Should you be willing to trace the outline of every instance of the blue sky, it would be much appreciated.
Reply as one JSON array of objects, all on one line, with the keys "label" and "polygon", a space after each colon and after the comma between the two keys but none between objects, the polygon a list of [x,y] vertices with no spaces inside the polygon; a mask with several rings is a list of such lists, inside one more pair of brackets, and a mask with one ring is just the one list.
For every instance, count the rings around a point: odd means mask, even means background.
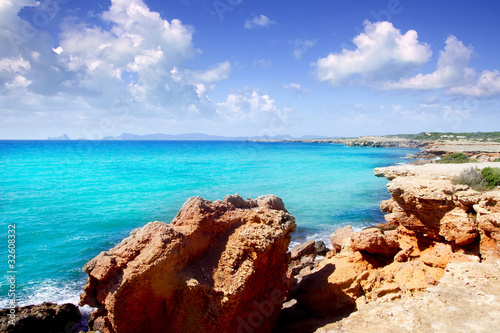
[{"label": "blue sky", "polygon": [[287,1],[233,0],[88,0],[0,0],[0,139],[42,139],[67,133],[71,138],[96,139],[126,132],[139,134],[158,133],[175,134],[197,132],[230,136],[289,135],[353,136],[442,131],[500,131],[500,20],[500,2],[401,0],[370,1],[294,0]]}]

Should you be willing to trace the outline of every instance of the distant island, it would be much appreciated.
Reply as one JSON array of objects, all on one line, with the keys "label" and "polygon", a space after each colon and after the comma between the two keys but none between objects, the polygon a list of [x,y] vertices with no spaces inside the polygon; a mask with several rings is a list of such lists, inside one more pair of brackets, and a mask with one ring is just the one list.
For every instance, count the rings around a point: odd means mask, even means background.
[{"label": "distant island", "polygon": [[[228,136],[212,135],[201,133],[171,134],[163,134],[161,133],[141,135],[128,133],[123,133],[118,136],[108,136],[101,139],[101,140],[110,141],[120,140],[125,141],[135,141],[139,140],[148,141],[286,141],[301,140],[322,139],[326,137],[310,135],[306,135],[299,138],[293,137],[289,135],[265,136],[257,136],[247,137],[243,136],[237,137]],[[71,140],[66,133],[58,137],[48,137],[47,140]],[[77,139],[81,141],[86,139]]]},{"label": "distant island", "polygon": [[47,140],[57,141],[66,140],[72,140],[69,137],[65,132],[64,134],[58,137],[48,137]]}]

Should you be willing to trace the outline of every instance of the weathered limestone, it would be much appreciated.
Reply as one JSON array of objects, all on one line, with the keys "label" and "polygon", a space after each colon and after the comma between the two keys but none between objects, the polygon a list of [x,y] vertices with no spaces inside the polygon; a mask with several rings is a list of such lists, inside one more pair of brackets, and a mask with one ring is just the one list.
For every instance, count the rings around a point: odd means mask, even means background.
[{"label": "weathered limestone", "polygon": [[288,269],[287,249],[295,226],[294,218],[285,210],[283,202],[275,196],[267,196],[247,201],[238,196],[229,196],[223,201],[210,202],[199,197],[189,198],[171,224],[152,222],[137,230],[111,250],[102,253],[85,265],[88,278],[80,303],[99,308],[92,314],[89,324],[91,329],[102,332],[230,332],[254,330],[261,332],[271,332],[281,306],[291,287],[291,273]]},{"label": "weathered limestone", "polygon": [[366,302],[384,298],[392,299],[421,292],[434,285],[441,279],[450,262],[478,262],[490,258],[500,258],[500,190],[477,192],[464,185],[454,185],[449,178],[469,166],[465,165],[460,168],[453,164],[448,171],[440,165],[434,170],[426,165],[408,167],[380,169],[375,172],[392,180],[387,186],[392,198],[381,203],[381,208],[386,214],[386,223],[354,233],[351,227],[347,226],[332,233],[331,240],[333,249],[312,273],[303,277],[293,294],[299,305],[313,317],[334,317],[352,310]]}]

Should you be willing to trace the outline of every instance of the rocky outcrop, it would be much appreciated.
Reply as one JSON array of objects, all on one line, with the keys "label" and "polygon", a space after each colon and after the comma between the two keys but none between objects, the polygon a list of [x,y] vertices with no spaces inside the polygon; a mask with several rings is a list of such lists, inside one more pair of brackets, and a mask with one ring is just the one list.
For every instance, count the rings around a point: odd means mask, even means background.
[{"label": "rocky outcrop", "polygon": [[[452,183],[451,178],[462,170],[469,167],[469,163],[459,165],[428,165],[416,167],[385,168],[377,169],[376,174],[383,175],[392,180],[387,186],[391,199],[382,203],[381,208],[384,212],[388,213],[385,217],[387,222],[394,225],[400,225],[415,232],[418,236],[427,240],[446,242],[450,244],[455,248],[478,245],[477,254],[483,259],[490,257],[500,258],[499,236],[500,230],[500,189],[484,192],[474,191],[466,185],[456,185]],[[479,167],[489,166],[496,163],[486,163],[475,165]]]},{"label": "rocky outcrop", "polygon": [[437,285],[426,289],[423,293],[410,297],[404,295],[400,298],[389,302],[385,297],[366,304],[359,305],[358,310],[347,317],[317,329],[316,333],[342,333],[347,332],[366,333],[377,332],[400,333],[425,332],[496,332],[500,326],[500,302],[496,301],[500,298],[500,260],[489,260],[485,262],[450,263],[447,267],[443,276]]},{"label": "rocky outcrop", "polygon": [[[459,256],[454,253],[450,245],[436,242],[421,243],[412,232],[402,227],[395,231],[384,232],[379,229],[356,232],[345,238],[341,246],[342,250],[337,254],[321,261],[315,271],[304,277],[296,288],[293,296],[301,307],[305,308],[311,316],[320,317],[334,317],[353,310],[360,304],[386,296],[390,298],[398,297],[402,294],[411,294],[425,290],[428,286],[436,283],[441,277],[448,262],[456,260]],[[477,257],[471,256],[461,260],[479,261]]]},{"label": "rocky outcrop", "polygon": [[375,170],[392,180],[387,186],[391,199],[381,203],[381,208],[386,214],[386,223],[357,232],[348,226],[334,232],[331,237],[333,250],[319,263],[314,271],[303,277],[293,294],[298,306],[314,317],[335,317],[351,311],[368,302],[381,299],[393,299],[422,292],[439,282],[450,263],[467,262],[477,263],[489,259],[500,258],[500,190],[477,192],[464,185],[454,185],[449,178],[470,165],[437,166],[433,171],[428,165],[420,166],[407,166]]},{"label": "rocky outcrop", "polygon": [[294,218],[287,212],[281,199],[274,196],[266,196],[253,200],[244,200],[237,195],[213,202],[197,197],[188,200],[171,223],[152,222],[137,230],[111,250],[102,253],[85,265],[84,269],[89,277],[79,304],[87,304],[98,309],[91,316],[89,323],[90,328],[102,332],[238,332],[271,332],[284,300],[292,285],[291,272],[288,268],[287,250],[295,225]]},{"label": "rocky outcrop", "polygon": [[81,319],[81,314],[77,306],[70,304],[64,304],[60,305],[46,302],[38,305],[31,305],[23,307],[17,307],[13,309],[4,309],[0,310],[0,320],[1,332],[10,333],[28,333],[37,332],[41,333],[64,332],[73,332],[75,327]]}]

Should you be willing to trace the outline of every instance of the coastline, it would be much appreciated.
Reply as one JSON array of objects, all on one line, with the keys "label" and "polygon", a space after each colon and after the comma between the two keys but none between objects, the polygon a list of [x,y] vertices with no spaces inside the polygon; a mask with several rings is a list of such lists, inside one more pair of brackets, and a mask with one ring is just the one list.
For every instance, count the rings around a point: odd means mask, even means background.
[{"label": "coastline", "polygon": [[486,140],[468,139],[458,136],[454,139],[450,139],[448,135],[442,135],[442,138],[436,139],[429,139],[407,138],[403,136],[366,136],[350,138],[336,138],[316,139],[294,140],[253,140],[256,142],[295,142],[312,143],[341,144],[350,147],[369,147],[392,148],[417,148],[423,150],[416,156],[430,159],[451,153],[464,153],[470,156],[480,154],[490,154],[493,156],[500,156],[500,142],[497,140]]},{"label": "coastline", "polygon": [[[396,179],[398,177],[425,177],[429,176],[429,182],[433,183],[437,180],[444,180],[442,179],[459,172],[462,166],[437,164],[432,163],[421,166],[408,165],[408,164],[382,168],[378,168],[374,170],[375,174],[379,176],[383,176],[390,180]],[[481,163],[479,164],[468,164],[465,166],[476,166],[480,167],[485,166],[500,166],[500,164],[494,163]],[[473,152],[476,153],[491,153],[478,150],[476,145]]]}]

